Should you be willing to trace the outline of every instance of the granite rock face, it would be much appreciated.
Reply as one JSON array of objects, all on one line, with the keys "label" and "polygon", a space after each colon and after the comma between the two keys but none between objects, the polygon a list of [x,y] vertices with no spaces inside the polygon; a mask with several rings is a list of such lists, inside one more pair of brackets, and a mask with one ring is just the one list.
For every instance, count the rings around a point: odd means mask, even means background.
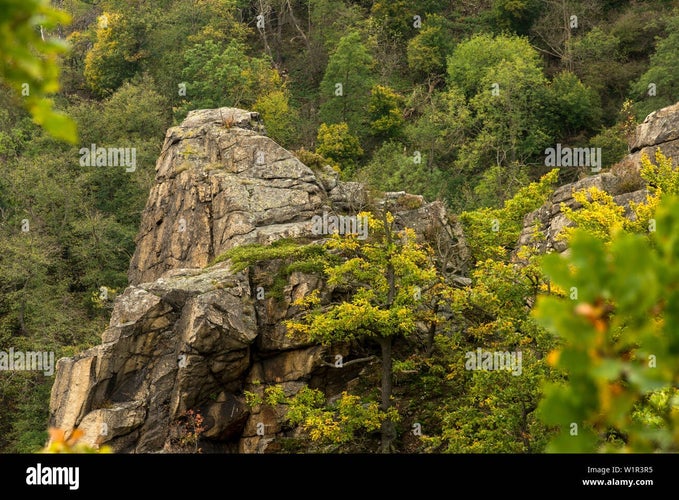
[{"label": "granite rock face", "polygon": [[440,202],[426,203],[421,197],[403,192],[385,193],[383,199],[371,200],[363,185],[341,181],[331,167],[315,172],[265,135],[257,113],[231,108],[192,111],[180,126],[169,129],[156,166],[156,176],[143,215],[128,273],[129,286],[115,301],[108,328],[102,333],[102,343],[73,357],[59,360],[50,405],[50,424],[70,432],[77,427],[85,432],[84,441],[94,446],[106,444],[116,452],[185,452],[178,444],[190,411],[199,412],[204,420],[200,446],[204,451],[249,453],[276,451],[283,428],[280,411],[246,404],[245,391],[261,394],[265,386],[279,384],[290,395],[309,384],[333,396],[355,382],[372,359],[337,370],[332,364],[335,354],[350,355],[349,346],[325,347],[289,337],[282,322],[298,314],[294,301],[315,288],[325,294],[325,284],[315,275],[292,272],[280,294],[268,293],[282,263],[275,260],[234,273],[228,260],[214,263],[225,250],[249,243],[269,244],[282,238],[302,238],[306,241],[321,240],[326,236],[314,233],[312,217],[327,214],[354,215],[369,205],[394,212],[396,227],[412,226],[421,239],[435,239],[449,250],[447,270],[462,276],[468,267],[469,255],[461,227]]}]

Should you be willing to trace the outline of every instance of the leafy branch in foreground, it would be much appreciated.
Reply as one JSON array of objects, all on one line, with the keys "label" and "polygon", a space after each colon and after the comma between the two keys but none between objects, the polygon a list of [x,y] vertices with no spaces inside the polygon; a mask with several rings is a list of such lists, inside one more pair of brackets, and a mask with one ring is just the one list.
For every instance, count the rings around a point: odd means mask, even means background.
[{"label": "leafy branch in foreground", "polygon": [[24,104],[37,124],[43,126],[48,133],[54,137],[74,144],[77,140],[76,124],[64,114],[54,111],[54,102],[46,96],[56,93],[60,89],[59,78],[60,71],[58,57],[68,51],[68,45],[60,39],[44,36],[45,31],[70,22],[70,16],[65,12],[51,7],[47,0],[26,0],[22,1],[3,2],[0,12],[0,79],[13,88],[24,100]]},{"label": "leafy branch in foreground", "polygon": [[549,253],[543,260],[543,270],[558,288],[571,291],[567,296],[541,295],[533,314],[539,323],[559,339],[561,346],[549,353],[548,362],[564,374],[565,382],[547,383],[538,411],[542,420],[548,425],[557,427],[560,432],[548,445],[547,451],[566,452],[620,451],[627,452],[679,451],[679,395],[676,389],[679,379],[679,289],[679,200],[675,197],[664,197],[656,210],[657,230],[648,237],[619,230],[612,232],[609,244],[584,229],[573,230],[568,256]]},{"label": "leafy branch in foreground", "polygon": [[111,448],[106,445],[95,448],[79,441],[84,436],[84,432],[79,429],[74,429],[67,438],[65,431],[55,428],[49,428],[50,439],[50,443],[43,448],[39,453],[111,453]]}]

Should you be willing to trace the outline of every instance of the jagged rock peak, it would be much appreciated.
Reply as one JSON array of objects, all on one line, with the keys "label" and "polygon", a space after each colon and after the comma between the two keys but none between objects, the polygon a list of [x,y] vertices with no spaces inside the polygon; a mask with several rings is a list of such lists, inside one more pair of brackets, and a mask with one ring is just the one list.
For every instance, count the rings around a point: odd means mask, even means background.
[{"label": "jagged rock peak", "polygon": [[234,108],[219,109],[191,111],[182,124],[168,130],[161,153],[156,165],[156,178],[143,213],[135,251],[128,273],[130,283],[135,284],[156,279],[169,269],[203,267],[224,251],[234,246],[247,243],[269,243],[279,238],[301,236],[309,232],[311,216],[321,211],[329,195],[311,170],[291,153],[263,134],[258,114]]},{"label": "jagged rock peak", "polygon": [[426,203],[422,197],[401,192],[388,193],[372,201],[361,183],[342,182],[331,167],[314,172],[293,155],[265,135],[256,113],[230,108],[192,111],[181,124],[168,130],[156,167],[156,178],[144,210],[129,271],[130,286],[116,298],[108,328],[102,333],[102,344],[58,362],[50,402],[50,424],[69,433],[76,427],[84,431],[84,442],[93,445],[107,444],[116,452],[190,451],[181,448],[181,420],[189,409],[205,417],[200,446],[207,452],[249,452],[276,451],[283,429],[282,415],[266,406],[252,407],[246,403],[245,390],[260,394],[267,385],[278,384],[291,396],[307,384],[322,390],[330,397],[350,388],[371,366],[367,360],[340,370],[327,368],[334,355],[353,355],[348,345],[329,347],[287,337],[284,321],[300,313],[295,300],[316,289],[326,298],[330,290],[319,276],[301,273],[281,274],[282,261],[265,262],[235,274],[226,260],[212,266],[212,259],[231,247],[248,243],[267,244],[284,237],[326,238],[313,230],[313,217],[329,213],[355,213],[370,206],[389,209],[394,215],[396,227],[411,226],[420,238],[434,240],[439,248],[447,248],[447,272],[464,274],[470,257],[459,222],[448,216],[442,202]]}]

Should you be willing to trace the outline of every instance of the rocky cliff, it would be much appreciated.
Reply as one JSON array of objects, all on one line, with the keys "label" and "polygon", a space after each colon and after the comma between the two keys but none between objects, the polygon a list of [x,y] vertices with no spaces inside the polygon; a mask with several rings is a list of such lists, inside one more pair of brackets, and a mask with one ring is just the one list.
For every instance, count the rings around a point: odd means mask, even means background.
[{"label": "rocky cliff", "polygon": [[[312,230],[312,216],[324,214],[355,214],[363,208],[387,208],[396,214],[396,225],[413,227],[419,235],[447,248],[448,272],[464,280],[470,258],[461,227],[440,203],[427,203],[420,197],[402,192],[385,194],[374,200],[361,184],[342,182],[330,167],[315,172],[266,136],[256,113],[231,108],[192,111],[180,126],[168,130],[156,168],[156,179],[143,214],[135,252],[129,267],[129,286],[116,300],[108,328],[102,333],[102,343],[74,357],[59,360],[50,402],[50,424],[70,432],[77,427],[85,431],[85,442],[95,445],[106,443],[116,452],[176,451],[176,427],[190,409],[205,417],[201,445],[204,451],[239,452],[268,452],[280,449],[280,437],[285,434],[280,415],[269,407],[248,407],[243,391],[261,393],[268,384],[281,384],[289,396],[307,384],[333,396],[350,387],[375,368],[373,360],[349,344],[330,348],[288,338],[282,322],[298,313],[292,302],[312,289],[326,289],[317,276],[295,272],[288,276],[282,294],[271,293],[281,262],[273,261],[238,272],[232,271],[229,261],[217,259],[225,250],[248,243],[269,244],[282,238],[323,239]],[[555,238],[568,222],[560,211],[561,203],[576,207],[572,192],[595,185],[614,196],[620,205],[645,199],[646,191],[638,172],[641,153],[652,155],[657,147],[676,158],[679,151],[679,103],[650,115],[639,127],[629,156],[608,171],[558,188],[546,204],[526,217],[519,244],[529,244],[536,225],[547,237],[540,245],[541,251],[563,251],[566,246]],[[338,353],[349,359],[363,359],[336,369],[331,362]]]},{"label": "rocky cliff", "polygon": [[330,167],[314,172],[265,135],[257,114],[233,108],[192,111],[180,126],[169,129],[156,168],[156,179],[144,211],[129,272],[129,286],[116,300],[108,328],[102,333],[102,343],[78,355],[58,362],[51,398],[50,424],[70,432],[77,427],[85,432],[85,442],[96,446],[105,443],[118,452],[175,451],[175,429],[188,410],[199,411],[204,418],[201,446],[206,451],[259,452],[276,450],[282,430],[280,416],[268,407],[252,408],[245,404],[244,391],[261,392],[268,384],[282,384],[287,394],[294,394],[307,383],[331,396],[356,383],[363,370],[370,370],[371,358],[336,369],[331,362],[337,352],[352,360],[352,346],[329,348],[287,338],[282,321],[298,313],[292,302],[310,290],[325,287],[316,276],[292,272],[281,295],[269,293],[280,263],[275,261],[235,273],[227,261],[212,264],[227,249],[248,243],[269,244],[282,238],[322,239],[324,235],[314,234],[311,217],[325,213],[352,215],[365,208],[386,208],[396,215],[396,225],[413,227],[422,238],[434,238],[449,248],[448,271],[463,276],[469,257],[460,225],[447,215],[442,203],[425,203],[421,197],[397,191],[373,200],[361,184],[342,182]]}]

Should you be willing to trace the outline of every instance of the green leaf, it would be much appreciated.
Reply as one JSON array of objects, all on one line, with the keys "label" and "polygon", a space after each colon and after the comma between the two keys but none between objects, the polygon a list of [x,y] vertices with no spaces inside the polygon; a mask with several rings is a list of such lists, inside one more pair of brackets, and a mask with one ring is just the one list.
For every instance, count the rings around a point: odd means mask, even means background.
[{"label": "green leaf", "polygon": [[623,369],[624,363],[618,359],[603,359],[599,365],[592,368],[590,373],[597,378],[612,381],[618,379]]},{"label": "green leaf", "polygon": [[596,450],[596,444],[597,438],[595,434],[588,430],[578,430],[578,435],[570,435],[570,426],[566,426],[559,435],[552,440],[546,447],[546,452],[551,453],[594,453]]},{"label": "green leaf", "polygon": [[30,108],[36,123],[44,127],[49,134],[58,139],[74,144],[77,142],[78,138],[77,130],[75,122],[69,117],[62,113],[57,112],[53,110],[51,101],[47,99],[41,99],[36,102]]}]

